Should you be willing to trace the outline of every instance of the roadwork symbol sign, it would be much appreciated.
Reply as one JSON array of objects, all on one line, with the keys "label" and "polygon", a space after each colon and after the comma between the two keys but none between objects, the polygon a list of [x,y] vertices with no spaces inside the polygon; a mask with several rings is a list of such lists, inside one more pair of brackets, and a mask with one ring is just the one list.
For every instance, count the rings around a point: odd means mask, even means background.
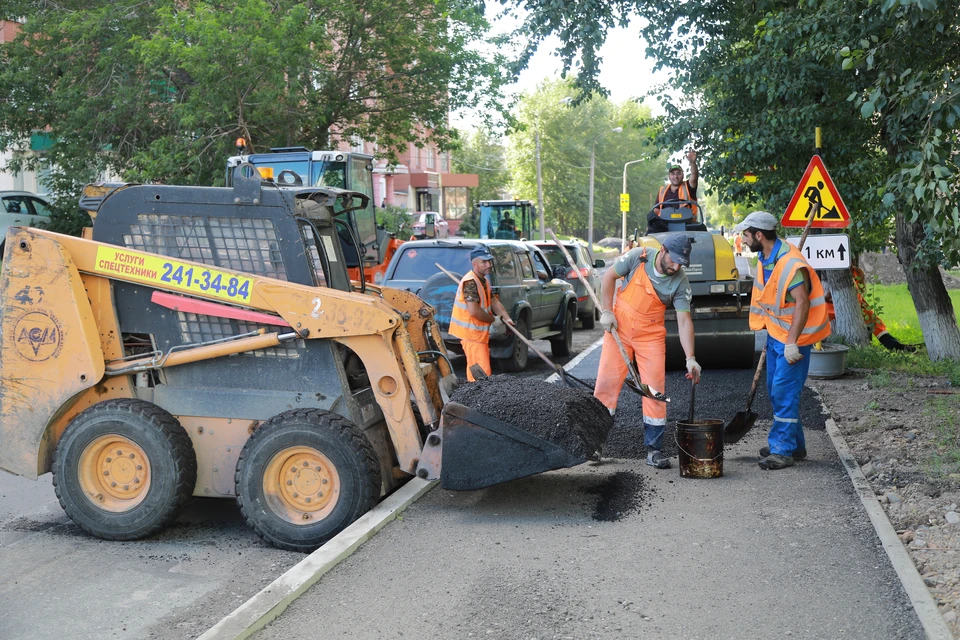
[{"label": "roadwork symbol sign", "polygon": [[815,228],[844,228],[850,225],[850,215],[824,165],[819,156],[813,156],[781,220],[781,225],[787,227],[804,227],[809,217],[819,202],[820,210],[812,225]]}]

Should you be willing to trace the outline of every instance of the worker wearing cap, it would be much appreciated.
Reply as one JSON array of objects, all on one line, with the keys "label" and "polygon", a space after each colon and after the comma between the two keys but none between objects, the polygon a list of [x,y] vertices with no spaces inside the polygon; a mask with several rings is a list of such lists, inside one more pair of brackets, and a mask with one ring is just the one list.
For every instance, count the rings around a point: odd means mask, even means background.
[{"label": "worker wearing cap", "polygon": [[[697,154],[695,150],[691,149],[686,152],[690,167],[690,178],[685,181],[682,166],[674,164],[668,167],[668,184],[661,187],[657,195],[655,204],[648,215],[648,233],[652,233],[666,231],[665,224],[659,217],[660,211],[663,206],[672,202],[687,201],[697,201],[698,175]],[[694,206],[694,211],[698,212],[698,208]]]},{"label": "worker wearing cap", "polygon": [[[622,256],[603,274],[601,292],[602,313],[600,321],[605,331],[597,379],[594,394],[613,414],[628,370],[611,332],[617,331],[629,358],[635,359],[642,382],[658,391],[664,391],[666,344],[665,310],[672,303],[676,311],[680,341],[686,356],[687,377],[699,383],[701,368],[694,357],[694,330],[691,314],[691,289],[686,275],[680,267],[689,265],[692,240],[682,233],[672,233],[665,238],[660,249],[637,247]],[[661,453],[666,419],[666,404],[644,397],[642,403],[648,465],[661,469],[670,468],[670,461]],[[623,280],[614,303],[614,291],[618,278]]]},{"label": "worker wearing cap", "polygon": [[478,363],[487,375],[492,374],[489,346],[490,330],[498,318],[505,322],[514,324],[498,297],[492,295],[486,276],[493,270],[493,257],[485,246],[480,245],[473,249],[470,253],[472,268],[461,280],[458,287],[454,304],[449,331],[453,335],[459,338],[467,360],[467,379],[472,382],[476,381],[470,367]]},{"label": "worker wearing cap", "polygon": [[768,212],[757,211],[750,214],[733,229],[742,235],[744,244],[758,254],[759,264],[753,289],[749,321],[752,330],[766,329],[768,335],[766,345],[767,390],[773,407],[773,422],[768,438],[768,447],[761,448],[759,465],[767,471],[793,466],[795,460],[806,458],[805,440],[800,422],[800,402],[802,389],[808,373],[812,345],[830,335],[830,327],[822,283],[796,247],[778,238],[776,234],[777,219]]}]

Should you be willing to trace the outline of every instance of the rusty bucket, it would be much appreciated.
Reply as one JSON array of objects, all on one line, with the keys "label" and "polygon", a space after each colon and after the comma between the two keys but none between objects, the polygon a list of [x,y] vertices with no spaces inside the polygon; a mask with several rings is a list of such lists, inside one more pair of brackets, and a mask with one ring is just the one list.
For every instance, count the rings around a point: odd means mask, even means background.
[{"label": "rusty bucket", "polygon": [[723,472],[724,420],[702,420],[698,421],[677,421],[676,439],[678,446],[680,476],[690,478],[714,478],[721,477]]}]

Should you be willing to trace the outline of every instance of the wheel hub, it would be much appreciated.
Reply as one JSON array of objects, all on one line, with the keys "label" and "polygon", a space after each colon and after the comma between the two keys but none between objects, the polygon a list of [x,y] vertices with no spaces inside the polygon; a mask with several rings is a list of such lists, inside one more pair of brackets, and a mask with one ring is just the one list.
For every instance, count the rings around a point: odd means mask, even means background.
[{"label": "wheel hub", "polygon": [[301,525],[312,524],[326,516],[333,508],[339,495],[339,476],[333,463],[320,451],[310,447],[301,446],[284,449],[276,454],[264,471],[263,486],[267,501],[278,515],[289,522]]},{"label": "wheel hub", "polygon": [[131,440],[118,434],[109,434],[96,439],[85,447],[81,453],[78,468],[78,478],[85,495],[97,506],[109,511],[118,512],[129,510],[138,504],[145,498],[150,481],[150,468],[149,459],[141,447]]}]

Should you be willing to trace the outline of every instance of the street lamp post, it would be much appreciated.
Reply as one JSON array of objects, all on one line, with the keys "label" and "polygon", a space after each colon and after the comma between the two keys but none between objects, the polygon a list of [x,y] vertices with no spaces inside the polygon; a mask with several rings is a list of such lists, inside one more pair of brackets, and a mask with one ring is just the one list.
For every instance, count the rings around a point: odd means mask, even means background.
[{"label": "street lamp post", "polygon": [[[643,158],[627,162],[624,165],[622,183],[622,189],[621,194],[627,194],[627,167],[632,164],[643,162],[649,158]],[[621,251],[625,251],[627,240],[627,212],[626,210],[622,212],[622,246]]]},{"label": "street lamp post", "polygon": [[545,218],[543,206],[543,190],[541,166],[541,147],[539,129],[539,117],[538,119],[535,132],[536,162],[537,192],[537,198],[540,242],[546,242],[545,227]]},{"label": "street lamp post", "polygon": [[[589,189],[588,216],[588,243],[589,251],[593,251],[594,210],[595,163],[595,152],[596,140],[594,140],[591,146]],[[616,134],[622,132],[622,127],[617,127],[610,130]]]}]

